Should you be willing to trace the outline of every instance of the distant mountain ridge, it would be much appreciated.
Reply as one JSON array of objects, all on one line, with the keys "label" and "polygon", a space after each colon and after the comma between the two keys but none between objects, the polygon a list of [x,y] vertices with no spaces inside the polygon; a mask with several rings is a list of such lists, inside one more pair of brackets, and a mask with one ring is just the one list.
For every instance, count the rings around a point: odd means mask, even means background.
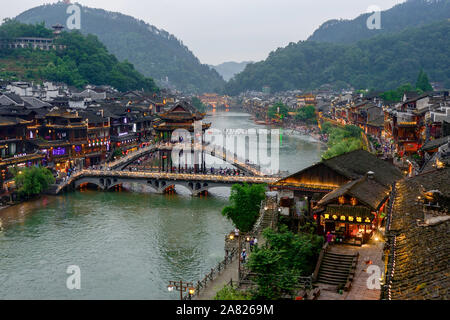
[{"label": "distant mountain ridge", "polygon": [[[78,4],[81,8],[81,32],[85,34],[95,34],[119,60],[127,60],[135,65],[136,69],[145,75],[154,78],[160,86],[174,86],[180,90],[197,93],[206,92],[212,92],[221,90],[225,82],[220,75],[206,64],[202,64],[186,46],[173,35],[141,20],[119,13],[85,7]],[[19,21],[25,23],[38,23],[45,21],[47,27],[59,23],[66,26],[66,21],[69,16],[66,12],[68,5],[62,2],[43,5],[27,10],[15,18]]]},{"label": "distant mountain ridge", "polygon": [[228,82],[225,88],[227,94],[236,95],[247,90],[254,90],[261,91],[262,87],[269,86],[273,92],[297,89],[309,90],[318,88],[324,85],[331,85],[337,89],[353,87],[357,89],[367,89],[385,90],[395,88],[402,84],[415,82],[419,73],[422,69],[428,74],[430,81],[443,83],[446,87],[450,87],[450,37],[450,19],[417,28],[410,28],[398,33],[381,35],[351,44],[322,43],[313,41],[301,41],[273,51],[266,60],[247,65],[246,69]]},{"label": "distant mountain ridge", "polygon": [[229,61],[231,62],[225,62],[221,64],[214,66],[210,66],[214,69],[223,77],[225,81],[229,81],[232,78],[237,74],[243,71],[248,64],[253,62],[251,61],[235,62]]},{"label": "distant mountain ridge", "polygon": [[365,13],[352,20],[338,20],[336,19],[330,20],[321,25],[307,40],[311,41],[337,43],[352,43],[375,36],[382,34],[393,33],[401,31],[406,28],[417,27],[450,18],[450,0],[408,0],[389,9],[381,12],[381,29],[371,29],[367,28],[367,20],[374,13]]}]

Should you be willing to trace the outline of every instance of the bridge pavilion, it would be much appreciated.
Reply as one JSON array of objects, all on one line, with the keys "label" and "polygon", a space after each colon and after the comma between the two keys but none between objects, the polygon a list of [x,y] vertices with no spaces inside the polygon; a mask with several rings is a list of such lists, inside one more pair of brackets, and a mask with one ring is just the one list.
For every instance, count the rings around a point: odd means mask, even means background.
[{"label": "bridge pavilion", "polygon": [[[154,126],[157,138],[163,142],[171,142],[173,130],[184,129],[191,133],[191,142],[197,141],[201,138],[202,145],[204,145],[204,133],[211,127],[211,123],[201,123],[202,137],[194,137],[195,122],[203,120],[206,114],[200,112],[187,101],[178,102],[166,112],[158,114],[160,122]],[[171,150],[160,150],[159,155],[160,171],[172,172],[174,170],[171,157]],[[202,150],[200,164],[194,164],[194,172],[203,172],[206,170],[205,157],[205,152]],[[185,169],[187,169],[187,156],[185,153]],[[180,159],[183,153],[181,149],[179,157],[180,155]]]}]

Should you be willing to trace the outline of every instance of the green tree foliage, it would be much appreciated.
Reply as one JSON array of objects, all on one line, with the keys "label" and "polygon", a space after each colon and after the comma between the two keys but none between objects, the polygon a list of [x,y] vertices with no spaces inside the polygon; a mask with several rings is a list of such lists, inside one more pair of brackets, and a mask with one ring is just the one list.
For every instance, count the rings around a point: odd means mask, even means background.
[{"label": "green tree foliage", "polygon": [[19,194],[22,196],[28,197],[39,194],[43,192],[48,188],[50,184],[54,184],[55,180],[51,171],[46,168],[37,167],[24,168],[26,169],[16,170],[14,176],[14,180],[16,185],[18,189]]},{"label": "green tree foliage", "polygon": [[258,286],[254,293],[254,299],[274,300],[279,299],[285,295],[294,295],[298,285],[298,278],[301,276],[307,276],[311,275],[315,267],[317,259],[323,244],[323,238],[314,234],[308,233],[295,234],[289,231],[286,226],[281,226],[279,233],[271,229],[267,229],[262,233],[266,241],[262,247],[256,248],[249,258],[248,267],[252,273],[257,273],[256,282]]},{"label": "green tree foliage", "polygon": [[[65,45],[67,49],[61,50],[44,51],[28,49],[0,50],[0,57],[13,59],[18,55],[30,65],[36,65],[40,66],[37,73],[41,80],[59,81],[79,87],[87,84],[102,85],[110,85],[121,91],[136,90],[144,90],[150,92],[159,91],[153,80],[145,77],[135,70],[133,65],[127,61],[119,62],[115,56],[109,53],[105,46],[100,42],[96,36],[90,35],[85,36],[76,30],[72,32],[64,32],[59,39],[54,41],[58,44]],[[51,31],[44,28],[43,24],[31,25],[25,25],[11,19],[0,26],[0,35],[12,38],[24,36],[37,35],[45,33],[43,30]],[[48,62],[42,67],[42,60]]]},{"label": "green tree foliage", "polygon": [[348,125],[343,128],[336,127],[334,128],[328,126],[321,128],[329,134],[328,149],[322,156],[323,159],[329,159],[345,153],[346,153],[363,148],[362,131],[358,126]]},{"label": "green tree foliage", "polygon": [[199,111],[202,112],[206,112],[206,107],[201,101],[198,97],[192,97],[191,101],[193,106]]},{"label": "green tree foliage", "polygon": [[50,38],[53,36],[52,31],[45,27],[45,23],[41,22],[34,25],[23,24],[15,20],[5,19],[0,29],[0,39],[12,39],[20,37],[37,37]]},{"label": "green tree foliage", "polygon": [[399,86],[405,83],[411,83],[417,79],[417,70],[424,69],[432,80],[450,86],[450,66],[448,58],[450,54],[450,37],[450,21],[445,21],[418,28],[405,30],[397,34],[381,35],[370,39],[347,45],[304,41],[290,44],[271,53],[265,61],[249,64],[244,71],[237,75],[226,84],[226,93],[233,95],[249,90],[258,90],[265,85],[269,86],[275,91],[281,91],[298,89],[309,90],[318,88],[325,84],[330,84],[337,88],[347,88],[351,86],[357,89],[373,88],[377,90],[388,90]]},{"label": "green tree foliage", "polygon": [[226,285],[220,290],[219,290],[214,298],[214,300],[230,301],[239,300],[243,301],[246,300],[251,300],[251,296],[250,294],[237,289],[236,287],[228,285]]},{"label": "green tree foliage", "polygon": [[[166,31],[134,18],[120,13],[85,7],[79,4],[82,11],[81,30],[82,34],[94,34],[105,44],[109,51],[121,61],[126,60],[133,64],[138,71],[147,77],[151,77],[157,81],[160,86],[165,85],[166,76],[170,84],[181,90],[194,93],[211,92],[218,92],[222,90],[225,82],[219,74],[207,65],[201,63],[189,49],[176,37]],[[25,23],[38,23],[45,21],[47,28],[59,22],[64,25],[68,16],[66,12],[68,5],[61,1],[57,3],[39,6],[21,13],[16,19]],[[178,22],[182,24],[189,24],[189,16]],[[166,12],[166,18],[171,19],[170,12]],[[120,76],[116,76],[116,84],[120,82]]]},{"label": "green tree foliage", "polygon": [[321,127],[322,128],[322,132],[326,134],[330,134],[331,132],[334,127],[333,126],[330,122],[325,121],[325,123],[324,121]]},{"label": "green tree foliage", "polygon": [[380,95],[383,99],[384,101],[393,102],[400,102],[402,99],[405,92],[417,91],[412,87],[412,85],[408,83],[401,86],[394,90],[391,90],[387,91]]},{"label": "green tree foliage", "polygon": [[272,119],[285,119],[288,115],[289,110],[288,107],[281,102],[277,102],[279,103],[276,103],[268,109],[268,117]]},{"label": "green tree foliage", "polygon": [[417,89],[423,91],[421,92],[426,92],[433,91],[433,89],[429,81],[427,74],[422,70],[421,70],[418,77],[416,84],[416,87]]},{"label": "green tree foliage", "polygon": [[315,111],[315,107],[311,105],[304,107],[299,109],[296,114],[295,117],[295,119],[300,121],[307,122],[312,122],[315,120],[316,116]]},{"label": "green tree foliage", "polygon": [[123,150],[120,148],[116,148],[113,153],[113,157],[119,158],[123,156]]},{"label": "green tree foliage", "polygon": [[222,214],[232,221],[233,223],[240,231],[245,233],[251,231],[259,216],[260,206],[261,202],[265,197],[265,185],[250,185],[245,183],[243,184],[236,184],[232,186],[230,198],[231,205],[226,207],[222,210]]}]

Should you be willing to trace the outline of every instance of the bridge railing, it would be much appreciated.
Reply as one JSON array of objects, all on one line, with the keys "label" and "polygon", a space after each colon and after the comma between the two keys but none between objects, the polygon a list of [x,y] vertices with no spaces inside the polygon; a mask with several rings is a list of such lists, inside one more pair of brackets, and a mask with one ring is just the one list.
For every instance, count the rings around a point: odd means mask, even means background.
[{"label": "bridge railing", "polygon": [[130,153],[125,156],[106,164],[106,167],[113,168],[115,168],[123,164],[133,160],[135,158],[140,156],[140,155],[150,151],[156,148],[156,145],[152,144],[148,146],[147,146],[136,151]]},{"label": "bridge railing", "polygon": [[229,160],[233,164],[257,176],[263,176],[264,174],[260,171],[261,169],[259,165],[253,164],[247,161],[235,153],[232,153],[224,147],[207,143],[200,144],[184,143],[157,143],[140,149],[116,160],[106,165],[108,168],[115,168],[125,164],[148,152],[156,150],[173,150],[173,148],[177,148],[181,150],[204,151],[213,156],[220,158],[225,161]]},{"label": "bridge railing", "polygon": [[118,178],[145,179],[153,179],[174,181],[181,180],[199,182],[210,182],[231,184],[236,183],[243,183],[270,184],[276,182],[278,178],[266,177],[244,176],[212,175],[210,174],[196,174],[176,173],[154,172],[130,171],[106,170],[84,170],[73,173],[69,178],[58,185],[56,192],[57,195],[62,189],[75,181],[84,177]]}]

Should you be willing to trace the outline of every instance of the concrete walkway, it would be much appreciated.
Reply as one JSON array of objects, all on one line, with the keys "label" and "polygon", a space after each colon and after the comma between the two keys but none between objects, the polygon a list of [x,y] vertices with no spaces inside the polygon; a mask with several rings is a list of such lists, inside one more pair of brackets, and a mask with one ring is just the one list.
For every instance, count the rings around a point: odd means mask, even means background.
[{"label": "concrete walkway", "polygon": [[236,258],[231,264],[227,265],[226,269],[218,276],[212,281],[208,282],[205,290],[200,290],[200,294],[197,296],[195,296],[193,300],[213,300],[219,290],[229,283],[232,278],[234,284],[238,284],[238,258]]},{"label": "concrete walkway", "polygon": [[[373,241],[368,244],[363,245],[362,247],[346,245],[333,245],[331,248],[331,252],[343,254],[354,254],[358,252],[359,256],[354,279],[352,283],[352,286],[349,292],[344,292],[341,296],[336,290],[336,286],[332,286],[323,284],[319,284],[319,286],[321,293],[318,300],[380,300],[381,289],[370,289],[367,284],[368,278],[372,275],[367,272],[368,267],[371,265],[378,266],[382,273],[384,270],[384,264],[382,259],[383,247],[383,243]],[[367,263],[371,260],[371,264]]]}]

